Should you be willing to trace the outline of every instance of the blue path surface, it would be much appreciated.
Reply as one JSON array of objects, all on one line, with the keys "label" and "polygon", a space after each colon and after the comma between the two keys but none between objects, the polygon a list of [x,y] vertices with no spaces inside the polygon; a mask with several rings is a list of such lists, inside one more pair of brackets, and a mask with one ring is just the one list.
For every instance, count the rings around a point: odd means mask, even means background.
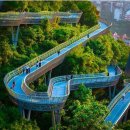
[{"label": "blue path surface", "polygon": [[112,124],[116,124],[121,117],[124,113],[130,104],[130,92],[126,93],[124,100],[122,99],[120,99],[109,114],[106,118],[105,121],[109,122],[109,120]]},{"label": "blue path surface", "polygon": [[[50,56],[44,60],[42,62],[42,66],[46,65],[48,63],[59,56],[67,52],[68,52],[75,47],[80,44],[86,41],[88,38],[86,35],[85,37],[84,37],[77,41],[66,47],[60,51],[60,55],[59,55],[56,53]],[[27,75],[23,74],[21,74],[14,77],[14,78],[9,81],[8,85],[11,89],[13,81],[17,82],[16,83],[16,84],[13,90],[17,93],[20,94],[25,94],[21,87],[22,82]],[[95,31],[91,33],[90,34],[90,39],[93,35],[94,36],[102,31],[108,27],[106,24],[100,22],[99,25],[100,23],[100,28]],[[37,69],[35,65],[31,67],[31,73],[37,70],[38,68]]]},{"label": "blue path surface", "polygon": [[116,72],[114,67],[109,66],[108,68],[109,76],[113,76],[117,74],[114,73]]},{"label": "blue path surface", "polygon": [[[106,121],[110,121],[114,124],[118,121],[121,116],[126,108],[129,104],[130,98],[130,91],[128,94],[127,92],[125,99],[123,100],[119,100],[112,110],[109,114],[107,118],[106,117]],[[67,52],[68,52],[75,47],[80,44],[86,41],[89,38],[86,36],[68,46],[61,50],[60,49],[60,53],[59,55],[56,53],[50,56],[42,61],[42,66],[46,65],[47,64],[54,59]],[[8,85],[11,89],[12,85],[12,82],[15,81],[16,83],[16,85],[13,90],[16,93],[20,94],[25,95],[25,94],[21,87],[22,82],[26,77],[28,75],[24,74],[21,74],[14,77],[14,78],[9,81]],[[61,97],[65,95],[66,93],[66,86],[67,82],[65,81],[61,82],[59,82],[54,84],[52,92],[52,97]],[[100,22],[99,25],[100,23],[100,28],[93,32],[89,34],[90,38],[93,36],[97,35],[99,33],[108,27],[106,24]],[[110,76],[114,76],[115,74],[115,69],[111,67],[108,68],[109,74]],[[35,65],[31,67],[31,73],[37,70],[38,69]]]}]

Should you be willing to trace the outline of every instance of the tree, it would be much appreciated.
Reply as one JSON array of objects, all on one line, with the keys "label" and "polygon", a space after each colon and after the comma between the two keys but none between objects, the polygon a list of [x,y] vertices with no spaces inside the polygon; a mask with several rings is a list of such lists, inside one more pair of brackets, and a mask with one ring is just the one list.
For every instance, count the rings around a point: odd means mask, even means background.
[{"label": "tree", "polygon": [[85,85],[79,85],[79,89],[76,91],[74,93],[69,100],[68,102],[67,100],[67,104],[65,108],[66,109],[66,113],[64,117],[63,115],[63,124],[61,124],[62,128],[77,130],[79,129],[82,130],[99,130],[104,129],[102,130],[107,130],[109,129],[111,125],[104,122],[104,118],[103,118],[108,112],[108,110],[106,106],[100,102],[96,101],[95,97],[93,96],[92,95],[92,91],[84,86]]},{"label": "tree", "polygon": [[19,11],[23,11],[27,8],[28,4],[28,1],[10,1],[6,2],[7,1],[3,2],[3,6],[2,4],[3,8],[1,8],[5,11],[6,11],[9,10],[7,11],[12,10]]},{"label": "tree", "polygon": [[17,121],[10,125],[9,129],[12,130],[40,130],[40,128],[38,127],[36,122],[34,121],[28,121],[24,119],[20,119],[22,120]]},{"label": "tree", "polygon": [[94,5],[89,1],[82,1],[84,2],[79,1],[81,2],[76,2],[77,5],[80,11],[81,9],[83,13],[81,18],[80,21],[81,24],[86,24],[88,26],[92,26],[98,23],[99,13]]},{"label": "tree", "polygon": [[53,32],[53,39],[57,41],[58,43],[62,43],[66,41],[71,37],[72,37],[72,32],[69,28],[65,27],[67,28],[60,28],[53,30],[52,34]]},{"label": "tree", "polygon": [[9,44],[8,45],[8,41],[2,41],[0,44],[0,56],[2,57],[2,61],[1,61],[3,65],[6,64],[8,64],[10,59],[13,55],[13,53]]},{"label": "tree", "polygon": [[127,121],[120,124],[116,125],[115,130],[129,130],[130,128],[130,120]]}]

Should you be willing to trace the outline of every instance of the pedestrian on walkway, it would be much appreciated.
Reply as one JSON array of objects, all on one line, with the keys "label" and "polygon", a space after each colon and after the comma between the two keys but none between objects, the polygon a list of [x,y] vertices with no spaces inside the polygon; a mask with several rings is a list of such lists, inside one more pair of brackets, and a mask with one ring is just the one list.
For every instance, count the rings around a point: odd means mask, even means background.
[{"label": "pedestrian on walkway", "polygon": [[26,67],[24,65],[22,69],[23,73],[23,75],[26,69]]},{"label": "pedestrian on walkway", "polygon": [[60,50],[57,52],[59,56],[60,53]]},{"label": "pedestrian on walkway", "polygon": [[41,59],[39,62],[39,67],[41,67]]},{"label": "pedestrian on walkway", "polygon": [[30,67],[28,67],[28,73],[30,73]]},{"label": "pedestrian on walkway", "polygon": [[37,60],[36,65],[36,69],[38,66],[39,62]]},{"label": "pedestrian on walkway", "polygon": [[30,73],[29,72],[28,69],[29,71],[29,66],[26,66],[26,74]]},{"label": "pedestrian on walkway", "polygon": [[15,86],[15,81],[13,81],[11,89],[13,89]]},{"label": "pedestrian on walkway", "polygon": [[66,81],[68,81],[68,75],[66,75]]},{"label": "pedestrian on walkway", "polygon": [[72,73],[70,78],[72,79],[73,77]]},{"label": "pedestrian on walkway", "polygon": [[125,93],[122,94],[122,99],[124,100],[125,97]]},{"label": "pedestrian on walkway", "polygon": [[89,38],[89,34],[87,34],[88,39]]}]

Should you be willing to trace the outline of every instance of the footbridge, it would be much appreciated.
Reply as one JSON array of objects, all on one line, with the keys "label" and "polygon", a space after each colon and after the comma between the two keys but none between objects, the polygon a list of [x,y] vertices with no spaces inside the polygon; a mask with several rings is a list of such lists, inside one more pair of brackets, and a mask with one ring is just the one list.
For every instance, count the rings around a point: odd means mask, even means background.
[{"label": "footbridge", "polygon": [[[30,115],[32,110],[37,111],[52,111],[52,115],[54,120],[58,123],[60,120],[60,116],[59,111],[63,108],[66,101],[69,95],[71,90],[75,90],[78,89],[78,85],[82,83],[91,88],[103,88],[107,87],[109,88],[109,92],[110,98],[114,97],[116,85],[122,73],[119,67],[109,66],[108,68],[109,76],[104,73],[93,74],[79,75],[73,75],[73,78],[69,75],[65,76],[61,76],[55,77],[51,79],[51,74],[52,69],[62,63],[65,57],[71,50],[77,46],[82,44],[86,44],[87,40],[88,40],[97,36],[105,32],[106,31],[108,31],[111,26],[111,24],[107,24],[104,20],[103,22],[99,22],[99,24],[82,33],[78,36],[72,38],[66,42],[61,44],[41,55],[28,62],[25,64],[10,72],[5,76],[4,81],[7,90],[11,99],[14,103],[18,105],[22,115],[28,119],[30,119]],[[29,84],[47,72],[48,72],[50,73],[50,80],[47,92],[37,92],[32,90],[29,86]],[[116,98],[113,99],[117,101],[113,101],[112,105],[109,106],[110,110],[110,114],[120,100],[118,99],[120,98],[114,99]],[[23,74],[21,69],[25,66],[29,66],[31,70],[29,74]],[[36,68],[36,62],[41,59],[41,67]],[[14,80],[16,84],[13,89],[11,89],[13,82]],[[60,51],[60,53],[59,54],[56,52]],[[109,118],[111,122],[111,120],[113,118]],[[119,117],[119,115],[116,116]],[[89,38],[88,36],[89,33]]]},{"label": "footbridge", "polygon": [[51,23],[52,22],[53,22],[56,17],[59,17],[60,19],[60,21],[58,22],[65,23],[78,23],[82,14],[82,12],[57,12],[47,11],[43,11],[41,12],[1,12],[0,15],[0,26],[17,26],[25,24],[40,24],[43,19],[49,19]]},{"label": "footbridge", "polygon": [[58,17],[61,20],[58,22],[63,23],[75,24],[78,23],[81,17],[82,13],[83,12],[59,12],[47,11],[43,11],[41,12],[0,12],[0,26],[4,27],[8,27],[8,26],[12,27],[12,43],[16,46],[17,46],[18,38],[20,27],[22,25],[26,25],[41,24],[42,22],[42,20],[47,19],[52,23],[57,20]]}]

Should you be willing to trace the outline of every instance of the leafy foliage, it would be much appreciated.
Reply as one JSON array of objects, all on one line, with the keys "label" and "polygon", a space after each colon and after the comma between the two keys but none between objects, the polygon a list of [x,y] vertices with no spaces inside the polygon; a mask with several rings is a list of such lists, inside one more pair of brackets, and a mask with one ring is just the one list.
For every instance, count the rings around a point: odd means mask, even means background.
[{"label": "leafy foliage", "polygon": [[98,100],[97,102],[94,96],[92,96],[92,91],[84,86],[85,85],[80,85],[78,90],[74,92],[74,94],[70,96],[74,97],[72,98],[68,101],[67,100],[66,108],[66,112],[63,116],[63,123],[61,127],[61,128],[77,130],[79,129],[82,130],[98,130],[102,129],[107,130],[110,126],[109,124],[105,124],[104,121],[103,116],[105,116],[106,115],[108,111],[105,105],[104,105],[100,102],[99,104]]}]

